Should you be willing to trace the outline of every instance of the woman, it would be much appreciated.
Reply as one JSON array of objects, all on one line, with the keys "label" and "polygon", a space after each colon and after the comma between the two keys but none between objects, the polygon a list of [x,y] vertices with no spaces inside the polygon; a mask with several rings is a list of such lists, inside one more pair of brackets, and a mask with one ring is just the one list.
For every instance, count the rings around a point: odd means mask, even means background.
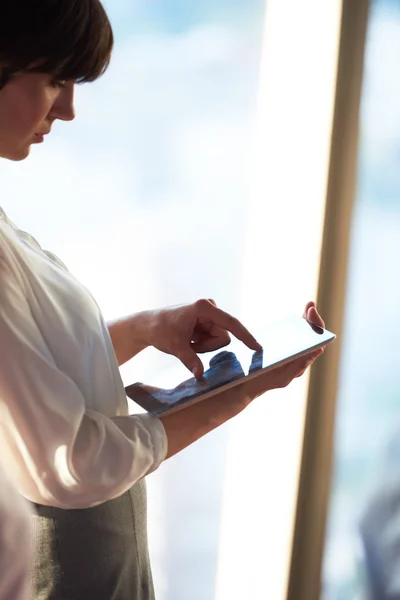
[{"label": "woman", "polygon": [[[149,345],[176,356],[199,378],[203,369],[197,353],[225,347],[231,333],[255,351],[261,347],[241,323],[206,299],[190,305],[136,314],[107,325],[90,294],[54,255],[44,251],[30,235],[21,231],[2,212],[0,222],[0,335],[2,342],[0,369],[0,455],[15,477],[20,492],[35,506],[36,551],[33,569],[33,597],[38,600],[62,599],[147,600],[154,598],[147,546],[145,493],[143,478],[167,459],[243,410],[252,400],[269,389],[282,387],[304,372],[320,351],[242,387],[160,419],[147,415],[129,416],[125,393],[118,367]],[[21,161],[28,156],[32,144],[42,142],[56,119],[67,121],[74,119],[73,95],[75,83],[93,81],[105,71],[110,59],[113,42],[111,27],[99,0],[8,0],[0,2],[0,157]],[[306,306],[307,319],[323,325],[313,303]]]}]

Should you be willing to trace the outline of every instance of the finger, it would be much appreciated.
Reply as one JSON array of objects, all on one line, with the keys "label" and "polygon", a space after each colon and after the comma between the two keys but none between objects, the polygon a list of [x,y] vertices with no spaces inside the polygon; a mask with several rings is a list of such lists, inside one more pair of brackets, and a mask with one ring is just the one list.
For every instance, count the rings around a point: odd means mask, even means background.
[{"label": "finger", "polygon": [[302,363],[310,361],[315,361],[324,351],[324,347],[320,347],[316,349],[300,358],[297,362]]},{"label": "finger", "polygon": [[201,378],[204,372],[204,368],[202,363],[196,353],[190,345],[187,348],[174,352],[175,355],[184,365],[197,379]]},{"label": "finger", "polygon": [[295,376],[297,378],[299,378],[303,376],[308,369],[310,367],[311,367],[315,360],[316,359],[308,359],[303,365],[301,369]]},{"label": "finger", "polygon": [[[221,344],[221,348],[229,344],[231,340],[231,336],[229,335],[229,331],[225,331],[227,330],[212,324],[210,328],[201,330],[200,328],[195,329],[193,333],[191,341],[195,344],[201,344],[210,340],[215,340],[215,344]],[[215,347],[218,348],[218,346]]]},{"label": "finger", "polygon": [[307,303],[302,317],[307,319],[307,314],[310,309],[316,306],[315,302],[311,301]]},{"label": "finger", "polygon": [[303,372],[324,352],[324,348],[321,347],[317,349],[290,362],[286,364],[281,367],[282,371],[286,371],[293,379],[299,373]]},{"label": "finger", "polygon": [[260,375],[259,377],[244,383],[242,389],[238,391],[251,399],[259,397],[269,390],[274,389],[283,388],[287,386],[297,377],[302,376],[309,367],[323,351],[321,348],[312,353],[295,360],[289,363]]},{"label": "finger", "polygon": [[315,306],[309,308],[306,314],[306,318],[309,322],[314,324],[323,328],[325,328],[325,324],[322,318],[319,314]]},{"label": "finger", "polygon": [[301,377],[307,370],[318,358],[320,356],[323,354],[325,348],[321,347],[316,351],[306,357],[304,363],[303,361],[303,365],[299,365],[300,370],[296,377]]},{"label": "finger", "polygon": [[193,350],[197,353],[202,353],[211,352],[225,347],[229,345],[231,341],[229,335],[227,336],[212,337],[196,342],[192,342],[191,346]]},{"label": "finger", "polygon": [[262,348],[261,346],[254,337],[245,327],[240,321],[228,313],[218,308],[208,301],[203,301],[199,300],[197,304],[201,316],[209,319],[217,326],[227,330],[251,349],[259,352]]}]

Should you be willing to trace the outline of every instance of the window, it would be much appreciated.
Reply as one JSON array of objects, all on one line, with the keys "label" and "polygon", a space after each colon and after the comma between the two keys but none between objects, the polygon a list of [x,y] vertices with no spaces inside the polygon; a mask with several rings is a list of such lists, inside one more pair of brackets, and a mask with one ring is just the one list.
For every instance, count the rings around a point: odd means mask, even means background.
[{"label": "window", "polygon": [[[400,590],[392,575],[399,572],[398,555],[394,550],[397,537],[395,525],[397,491],[400,487],[397,452],[399,441],[398,419],[400,390],[398,341],[400,333],[398,310],[400,303],[400,286],[397,275],[400,246],[400,189],[399,166],[400,123],[399,116],[400,88],[397,74],[400,54],[400,2],[387,0],[376,0],[371,3],[370,19],[366,51],[361,122],[357,196],[352,228],[352,238],[341,368],[339,383],[335,441],[335,457],[324,565],[322,599],[327,600],[351,600],[367,598],[372,586],[375,591],[371,596],[373,600],[388,598],[388,589],[392,584],[391,597],[399,597]],[[386,561],[385,575],[379,565],[380,560]],[[390,529],[394,538],[390,541],[385,535]]]}]

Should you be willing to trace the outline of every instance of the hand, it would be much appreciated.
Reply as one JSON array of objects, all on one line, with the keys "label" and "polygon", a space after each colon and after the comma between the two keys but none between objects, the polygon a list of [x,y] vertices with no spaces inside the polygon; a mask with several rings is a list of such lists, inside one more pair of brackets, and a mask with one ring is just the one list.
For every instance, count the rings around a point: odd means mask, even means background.
[{"label": "hand", "polygon": [[[325,348],[323,347],[311,353],[270,371],[262,375],[255,379],[244,382],[241,386],[238,386],[238,393],[241,395],[245,405],[268,391],[286,387],[296,378],[301,377],[310,366],[314,363],[317,358],[323,354]],[[325,328],[325,324],[318,312],[314,302],[308,302],[303,315],[309,322],[321,327]]]},{"label": "hand", "polygon": [[192,304],[167,308],[155,311],[151,315],[149,330],[149,343],[159,350],[175,356],[198,378],[202,377],[204,370],[203,365],[197,354],[217,350],[228,345],[232,334],[255,352],[261,350],[261,346],[246,328],[234,317],[218,308],[214,301],[202,299]]},{"label": "hand", "polygon": [[[281,367],[260,375],[252,380],[245,380],[235,388],[218,393],[213,397],[189,406],[180,411],[160,416],[168,439],[168,451],[167,458],[173,456],[209,432],[237,415],[257,397],[272,389],[285,387],[295,378],[301,376],[308,367],[322,354],[323,350],[318,350]],[[304,316],[321,328],[324,324],[315,307],[315,303],[308,303],[305,310]],[[188,343],[201,343],[201,340]],[[178,311],[186,307],[174,309]]]},{"label": "hand", "polygon": [[[148,343],[163,352],[175,356],[198,378],[202,377],[204,370],[203,365],[197,354],[217,350],[226,346],[230,343],[230,333],[254,351],[261,351],[261,346],[247,329],[234,317],[218,308],[214,301],[202,299],[192,304],[171,307],[151,312],[148,328]],[[324,322],[317,311],[314,302],[309,302],[305,307],[304,318],[324,328]]]},{"label": "hand", "polygon": [[295,378],[301,377],[310,366],[314,363],[317,358],[323,354],[324,349],[320,348],[312,353],[295,360],[283,366],[272,370],[257,378],[246,381],[240,386],[237,387],[241,395],[245,405],[246,405],[258,397],[271,390],[287,387]]}]

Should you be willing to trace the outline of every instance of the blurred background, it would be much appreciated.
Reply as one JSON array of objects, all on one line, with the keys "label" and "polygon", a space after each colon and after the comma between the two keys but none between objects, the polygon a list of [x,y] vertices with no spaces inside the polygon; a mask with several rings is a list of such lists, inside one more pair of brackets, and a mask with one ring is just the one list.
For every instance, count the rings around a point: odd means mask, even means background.
[{"label": "blurred background", "polygon": [[[53,135],[23,164],[1,164],[2,206],[18,226],[31,232],[44,247],[55,252],[95,295],[107,319],[147,308],[209,297],[256,329],[288,313],[301,313],[306,301],[316,298],[334,101],[341,4],[340,0],[105,0],[115,30],[116,47],[111,68],[100,81],[77,89],[77,118],[73,124],[56,124]],[[366,597],[365,559],[359,533],[359,521],[369,496],[381,473],[380,463],[396,422],[400,393],[398,340],[400,336],[398,258],[400,254],[400,0],[374,0],[371,4],[363,85],[356,202],[353,216],[335,436],[334,465],[322,578],[321,600],[354,600]],[[267,395],[238,418],[171,460],[148,478],[150,545],[158,600],[285,599],[289,566],[307,394],[306,377],[287,389]],[[126,385],[172,364],[172,359],[147,350],[121,370]]]},{"label": "blurred background", "polygon": [[[373,0],[370,9],[364,64],[364,79],[362,91],[357,186],[352,226],[346,306],[336,417],[334,466],[323,574],[323,600],[350,600],[370,597],[366,592],[366,558],[360,536],[360,522],[377,487],[382,490],[395,481],[400,489],[400,474],[396,454],[388,452],[396,439],[400,441],[399,417],[400,413],[400,355],[398,350],[400,333],[400,283],[397,276],[400,244],[400,80],[398,73],[400,54],[400,2],[396,0]],[[376,592],[372,600],[400,599],[400,589],[397,585],[391,592]],[[394,496],[392,500],[392,535],[396,539],[397,531],[396,519],[398,499]],[[400,574],[400,554],[394,546],[391,551],[398,555],[394,568]]]}]

